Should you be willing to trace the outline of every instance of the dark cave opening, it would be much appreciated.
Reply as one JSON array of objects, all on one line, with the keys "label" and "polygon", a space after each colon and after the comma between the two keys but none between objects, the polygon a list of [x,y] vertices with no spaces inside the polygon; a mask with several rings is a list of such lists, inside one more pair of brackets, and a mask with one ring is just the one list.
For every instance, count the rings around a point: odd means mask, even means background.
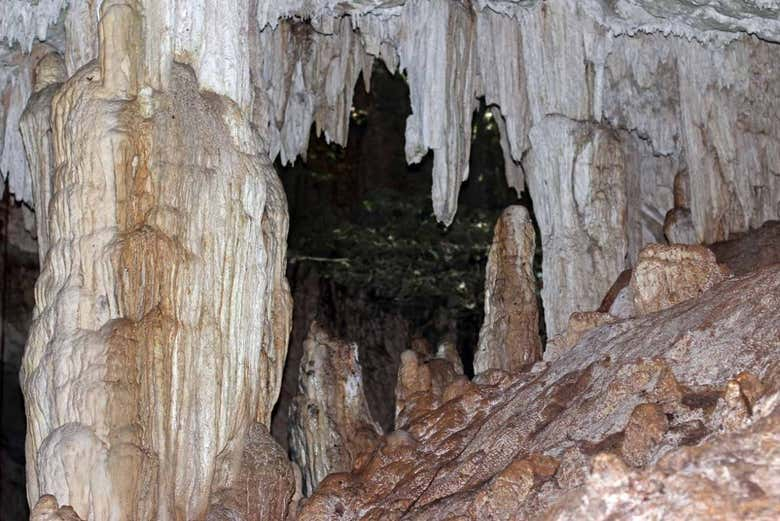
[{"label": "dark cave opening", "polygon": [[23,204],[16,201],[11,194],[6,183],[0,207],[0,262],[3,279],[0,285],[0,425],[0,506],[0,519],[26,519],[29,514],[25,490],[25,445],[26,423],[23,398],[19,377],[23,352],[33,314],[34,300],[34,286],[39,272],[37,244],[26,228],[30,227],[32,214]]},{"label": "dark cave opening", "polygon": [[[387,432],[393,428],[393,395],[400,354],[414,342],[427,342],[435,349],[444,342],[455,342],[467,376],[473,376],[472,361],[484,315],[483,303],[486,261],[496,221],[503,208],[518,203],[533,211],[527,191],[519,196],[506,183],[498,126],[491,108],[482,101],[473,118],[470,176],[460,192],[458,213],[449,228],[436,222],[430,199],[432,151],[417,165],[406,165],[404,150],[405,123],[411,111],[408,88],[401,74],[391,74],[380,62],[375,62],[370,89],[367,93],[361,76],[356,85],[347,146],[330,145],[313,130],[306,159],[291,166],[276,165],[287,194],[291,220],[288,241],[288,274],[295,306],[288,358],[280,397],[274,415],[272,433],[286,447],[287,407],[295,391],[302,344],[312,319],[325,324],[338,337],[358,343],[367,397],[374,417]],[[540,276],[541,250],[537,227],[537,251],[534,270]]]}]

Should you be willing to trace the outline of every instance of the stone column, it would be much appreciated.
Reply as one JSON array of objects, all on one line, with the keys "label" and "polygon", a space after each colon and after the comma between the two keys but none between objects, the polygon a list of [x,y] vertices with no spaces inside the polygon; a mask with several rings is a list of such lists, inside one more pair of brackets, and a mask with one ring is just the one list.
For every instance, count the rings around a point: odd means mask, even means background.
[{"label": "stone column", "polygon": [[51,150],[27,149],[33,165],[50,152],[54,167],[36,169],[37,185],[35,206],[42,211],[42,272],[36,287],[36,311],[21,371],[27,418],[28,497],[33,505],[41,495],[52,494],[60,504],[69,504],[82,519],[96,520],[203,519],[208,513],[211,492],[229,488],[244,453],[250,428],[257,422],[267,423],[278,392],[289,329],[289,293],[283,274],[287,227],[286,203],[280,182],[259,149],[253,132],[238,105],[223,96],[200,92],[192,69],[173,64],[167,90],[153,90],[143,84],[141,17],[130,3],[106,2],[101,7],[99,59],[80,69],[51,95],[50,103],[30,103],[30,111],[51,112],[51,118],[29,116],[26,136],[51,130]]}]

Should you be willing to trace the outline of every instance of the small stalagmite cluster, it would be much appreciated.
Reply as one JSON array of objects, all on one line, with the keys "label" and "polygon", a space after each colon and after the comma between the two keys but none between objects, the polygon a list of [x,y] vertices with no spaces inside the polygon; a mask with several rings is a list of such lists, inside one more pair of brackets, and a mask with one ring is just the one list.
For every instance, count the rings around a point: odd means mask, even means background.
[{"label": "small stalagmite cluster", "polygon": [[[512,519],[780,519],[780,237],[780,148],[780,4],[774,1],[592,0],[228,0],[11,0],[0,3],[0,172],[14,198],[24,203],[25,228],[36,237],[40,268],[33,315],[19,372],[26,418],[26,486],[32,521]],[[375,59],[407,80],[412,110],[405,128],[405,161],[416,164],[432,152],[431,200],[436,219],[448,225],[455,217],[460,186],[469,176],[473,112],[483,98],[499,128],[507,185],[529,194],[534,207],[510,206],[497,223],[486,274],[485,320],[474,348],[474,378],[451,338],[383,346],[382,355],[362,356],[366,347],[338,337],[311,316],[294,335],[304,348],[293,356],[298,376],[280,395],[294,310],[286,275],[287,201],[272,161],[288,164],[305,155],[312,129],[329,143],[346,144],[356,81],[368,86]],[[270,434],[274,407],[285,409],[276,426],[289,432],[289,455]],[[542,246],[541,279],[533,272],[537,242]],[[373,344],[385,344],[384,332],[370,332]],[[544,346],[538,332],[541,321],[550,339]],[[395,327],[411,339],[407,324],[399,319]]]},{"label": "small stalagmite cluster", "polygon": [[[408,419],[357,462],[352,471],[329,476],[303,505],[298,520],[341,519],[633,519],[637,516],[703,519],[771,519],[780,515],[780,462],[778,458],[777,422],[780,412],[780,322],[778,318],[780,267],[777,261],[741,277],[727,277],[707,249],[684,246],[660,247],[653,245],[642,252],[630,286],[640,295],[656,295],[651,299],[638,299],[633,318],[596,324],[553,361],[536,363],[530,371],[510,374],[492,369],[471,381],[451,382],[438,402]],[[403,370],[423,382],[415,352],[404,356]],[[712,262],[690,263],[690,256]],[[657,277],[635,276],[653,270]],[[717,271],[717,283],[705,275]],[[640,305],[652,305],[654,311],[646,311]]]}]

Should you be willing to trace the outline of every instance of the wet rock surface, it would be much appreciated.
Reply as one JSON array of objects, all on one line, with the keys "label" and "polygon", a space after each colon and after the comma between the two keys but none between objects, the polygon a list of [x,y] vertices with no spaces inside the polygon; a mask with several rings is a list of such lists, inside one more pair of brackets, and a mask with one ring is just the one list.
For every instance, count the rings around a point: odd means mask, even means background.
[{"label": "wet rock surface", "polygon": [[[496,371],[463,386],[439,406],[409,421],[403,430],[384,437],[373,453],[360,459],[351,472],[328,476],[302,507],[300,519],[531,519],[548,517],[552,519],[629,519],[641,512],[652,517],[667,512],[702,520],[713,511],[716,519],[742,518],[771,519],[780,497],[777,432],[780,340],[780,266],[771,266],[745,276],[723,280],[690,299],[659,311],[597,327],[557,360],[539,363],[529,372],[508,376]],[[657,298],[667,306],[666,294]]]}]

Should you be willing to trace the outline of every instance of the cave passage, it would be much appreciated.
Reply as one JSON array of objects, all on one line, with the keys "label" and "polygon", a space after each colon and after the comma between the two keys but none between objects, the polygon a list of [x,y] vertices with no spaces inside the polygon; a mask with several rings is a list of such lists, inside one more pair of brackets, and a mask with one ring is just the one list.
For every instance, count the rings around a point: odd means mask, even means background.
[{"label": "cave passage", "polygon": [[[437,223],[430,207],[432,152],[420,164],[407,166],[404,153],[405,122],[411,111],[408,88],[401,74],[392,74],[380,63],[375,61],[370,91],[366,92],[362,77],[356,83],[347,147],[329,144],[313,130],[306,159],[291,166],[276,165],[287,193],[290,216],[288,243],[288,273],[295,305],[287,366],[271,432],[286,447],[287,406],[296,389],[297,371],[303,343],[312,319],[324,325],[336,336],[358,344],[367,398],[374,417],[386,431],[393,427],[393,397],[400,354],[414,342],[428,342],[434,351],[443,343],[454,343],[469,377],[473,375],[472,360],[484,314],[485,266],[496,220],[503,209],[512,204],[523,204],[533,213],[527,191],[520,197],[506,183],[498,126],[492,111],[482,102],[474,116],[469,180],[462,186],[457,216],[449,228]],[[537,228],[537,253],[533,267],[540,281],[541,250]]]}]

